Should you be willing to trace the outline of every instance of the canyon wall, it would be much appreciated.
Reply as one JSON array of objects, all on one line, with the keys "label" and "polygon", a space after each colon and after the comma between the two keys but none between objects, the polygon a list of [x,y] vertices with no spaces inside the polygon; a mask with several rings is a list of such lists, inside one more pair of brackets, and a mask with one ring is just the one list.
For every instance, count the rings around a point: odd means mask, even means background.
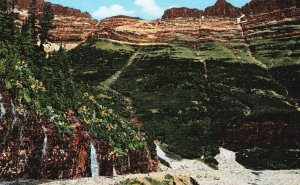
[{"label": "canyon wall", "polygon": [[71,124],[72,133],[61,132],[58,126],[51,124],[49,120],[42,119],[35,115],[30,109],[24,110],[17,106],[15,102],[15,97],[0,87],[0,103],[1,107],[0,122],[0,179],[28,178],[37,179],[70,179],[88,177],[92,176],[91,163],[91,142],[95,143],[97,154],[99,171],[99,175],[112,176],[114,167],[118,174],[137,173],[146,173],[158,170],[158,162],[155,149],[147,149],[136,151],[129,151],[126,156],[122,156],[112,155],[111,149],[104,141],[93,138],[84,130],[82,125],[74,115],[73,111],[68,111],[68,119]]}]

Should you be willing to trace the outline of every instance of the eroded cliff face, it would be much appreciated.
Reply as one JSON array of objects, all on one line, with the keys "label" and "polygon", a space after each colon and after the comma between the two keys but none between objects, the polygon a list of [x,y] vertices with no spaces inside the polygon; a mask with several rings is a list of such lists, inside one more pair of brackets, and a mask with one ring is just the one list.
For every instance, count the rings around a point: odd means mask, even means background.
[{"label": "eroded cliff face", "polygon": [[[86,40],[88,35],[92,32],[96,30],[96,26],[98,22],[94,19],[86,12],[83,13],[79,10],[50,3],[48,3],[52,9],[55,15],[54,24],[54,29],[50,30],[50,41],[58,44],[63,43],[69,47],[73,47]],[[18,16],[19,22],[20,26],[24,20],[28,17],[28,7],[30,6],[31,0],[24,0],[20,1],[17,1],[14,11]],[[41,14],[44,4],[47,3],[42,0],[37,0],[37,14]]]},{"label": "eroded cliff face", "polygon": [[240,16],[240,9],[227,2],[226,0],[218,0],[215,5],[212,6],[205,9],[204,14],[208,16],[220,16],[237,17],[239,14]]},{"label": "eroded cliff face", "polygon": [[224,137],[220,144],[229,149],[235,151],[257,147],[261,148],[274,149],[280,148],[282,150],[292,149],[292,148],[296,149],[300,147],[300,140],[299,142],[300,134],[300,126],[296,120],[290,119],[292,120],[272,121],[268,121],[244,122],[240,124],[228,124],[225,133]]},{"label": "eroded cliff face", "polygon": [[[260,13],[271,12],[275,10],[281,9],[294,7],[298,6],[299,7],[299,1],[297,0],[267,0],[269,1],[263,0],[253,0],[241,8],[243,13],[248,14],[255,14]],[[297,4],[298,2],[298,5]]]},{"label": "eroded cliff face", "polygon": [[92,176],[91,163],[91,142],[95,143],[98,161],[99,175],[112,176],[114,167],[118,174],[137,173],[142,172],[144,173],[158,171],[158,162],[155,149],[151,150],[129,151],[126,157],[120,156],[112,155],[111,149],[104,141],[93,138],[87,133],[72,111],[69,111],[67,116],[72,128],[72,135],[61,131],[54,125],[49,122],[49,120],[42,119],[37,116],[30,110],[22,110],[15,104],[14,97],[0,86],[0,103],[1,107],[0,130],[0,179],[22,178],[43,179],[70,179],[88,177]]},{"label": "eroded cliff face", "polygon": [[192,17],[199,18],[203,15],[203,11],[196,9],[183,8],[185,7],[181,8],[172,8],[165,11],[163,16],[162,17],[163,21],[165,19],[172,19],[181,17],[184,18],[190,18]]},{"label": "eroded cliff face", "polygon": [[90,37],[96,39],[103,39],[103,38],[116,40],[130,43],[143,44],[149,44],[153,43],[158,44],[164,44],[180,42],[196,42],[207,39],[226,41],[242,41],[242,30],[235,18],[225,17],[204,17],[206,18],[189,17],[173,19],[150,21],[126,17],[112,17],[101,21],[98,25],[98,30],[90,34]]},{"label": "eroded cliff face", "polygon": [[280,9],[270,12],[262,14],[246,15],[245,21],[241,23],[244,33],[245,38],[248,42],[266,39],[271,39],[285,37],[290,37],[295,36],[300,34],[300,30],[297,26],[299,23],[300,13],[299,8],[287,8],[285,9]]},{"label": "eroded cliff face", "polygon": [[[49,4],[55,15],[70,16],[74,16],[91,18],[89,14],[86,12],[83,13],[79,10],[67,7],[63,7],[63,6],[46,2],[43,0],[38,0],[36,1],[37,5],[37,11],[40,12],[43,10],[43,7],[45,3]],[[19,0],[21,1],[17,1],[16,6],[17,9],[26,10],[30,6],[31,2],[31,0]]]}]

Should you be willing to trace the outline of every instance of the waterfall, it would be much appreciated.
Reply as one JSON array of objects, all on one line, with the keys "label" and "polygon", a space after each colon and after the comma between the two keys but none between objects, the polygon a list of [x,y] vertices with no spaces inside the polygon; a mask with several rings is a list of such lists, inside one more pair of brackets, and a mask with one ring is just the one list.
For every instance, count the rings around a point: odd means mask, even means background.
[{"label": "waterfall", "polygon": [[6,112],[6,111],[3,100],[4,100],[4,99],[1,93],[0,94],[0,103],[1,101],[0,107],[1,111],[0,109],[0,119],[1,119],[5,116]]},{"label": "waterfall", "polygon": [[91,141],[90,147],[91,149],[90,153],[92,154],[90,154],[91,162],[91,169],[92,177],[97,176],[99,176],[99,164],[97,158],[97,153],[94,145]]},{"label": "waterfall", "polygon": [[17,121],[16,111],[15,110],[15,106],[12,99],[11,100],[11,112],[14,118],[13,117],[13,122],[11,128],[12,126],[12,130]]},{"label": "waterfall", "polygon": [[118,175],[114,164],[113,166],[113,175],[114,177]]},{"label": "waterfall", "polygon": [[42,126],[44,134],[43,148],[42,151],[42,158],[43,160],[46,155],[47,145],[47,139],[48,141],[47,134],[47,129],[43,126]]}]

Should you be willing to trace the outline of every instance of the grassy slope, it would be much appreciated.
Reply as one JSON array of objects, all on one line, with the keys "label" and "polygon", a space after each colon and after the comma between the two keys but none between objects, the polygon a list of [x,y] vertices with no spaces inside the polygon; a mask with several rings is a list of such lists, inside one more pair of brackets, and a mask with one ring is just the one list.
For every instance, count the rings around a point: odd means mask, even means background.
[{"label": "grassy slope", "polygon": [[[142,48],[132,65],[125,69],[112,88],[124,95],[131,98],[138,118],[144,122],[144,128],[155,137],[160,138],[169,144],[170,148],[186,157],[199,157],[204,154],[208,157],[216,153],[216,141],[221,130],[228,122],[246,119],[259,119],[273,115],[294,112],[295,108],[292,101],[287,97],[286,90],[273,79],[264,65],[249,55],[246,45],[242,43],[222,43],[214,41],[201,41],[198,45],[196,51],[185,45],[153,46],[146,46]],[[73,64],[77,77],[89,83],[93,90],[98,95],[98,99],[113,107],[126,117],[126,104],[114,93],[101,91],[98,85],[125,65],[137,47],[103,41],[82,45],[71,52]]]},{"label": "grassy slope", "polygon": [[[272,74],[276,80],[282,84],[288,89],[289,93],[296,101],[300,102],[300,45],[300,35],[296,36],[289,36],[278,38],[266,39],[255,41],[251,41],[249,44],[250,48],[257,59],[261,61],[269,67]],[[285,33],[290,30],[299,30],[300,26],[299,24],[292,24],[284,25],[285,24],[268,27],[264,27],[251,30],[248,30],[246,37],[251,37],[262,34],[271,34],[280,31]]]},{"label": "grassy slope", "polygon": [[74,50],[70,51],[70,55],[72,62],[72,66],[75,71],[76,76],[81,80],[89,84],[89,83],[93,84],[98,82],[103,81],[112,75],[126,64],[127,61],[134,52],[135,48],[131,46],[122,44],[114,43],[107,41],[104,41],[95,43],[93,42],[88,42],[81,45]]},{"label": "grassy slope", "polygon": [[[193,51],[186,48],[190,58],[186,58],[187,55],[182,53],[178,56],[179,51],[185,51],[176,45],[159,47],[151,46],[143,48],[143,52],[135,62],[121,77],[114,86],[114,88],[132,98],[137,111],[138,116],[145,124],[146,130],[157,137],[161,138],[170,145],[170,148],[187,157],[198,157],[203,154],[206,149],[207,145],[214,145],[218,134],[227,123],[233,120],[242,120],[246,118],[258,119],[279,113],[293,112],[295,109],[292,105],[291,100],[287,97],[285,89],[273,80],[267,69],[254,64],[255,62],[250,56],[239,58],[232,53],[236,52],[231,47],[227,47],[221,43],[209,41],[201,44],[199,51]],[[196,55],[189,54],[192,52]]]}]

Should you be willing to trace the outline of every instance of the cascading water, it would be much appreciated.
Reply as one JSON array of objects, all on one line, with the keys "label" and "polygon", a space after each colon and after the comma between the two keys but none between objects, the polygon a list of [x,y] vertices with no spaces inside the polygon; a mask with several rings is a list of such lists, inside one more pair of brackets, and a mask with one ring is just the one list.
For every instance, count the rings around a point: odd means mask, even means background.
[{"label": "cascading water", "polygon": [[114,164],[113,169],[113,176],[117,176],[118,175]]},{"label": "cascading water", "polygon": [[0,119],[3,119],[4,115],[5,117],[6,111],[3,100],[4,100],[4,99],[1,93],[0,94],[0,103],[1,101],[0,106],[0,110],[1,108],[0,113]]},{"label": "cascading water", "polygon": [[17,121],[16,111],[15,110],[15,106],[13,101],[11,98],[11,112],[13,116],[13,119],[12,130]]},{"label": "cascading water", "polygon": [[96,150],[94,145],[91,141],[90,147],[91,151],[90,150],[91,155],[90,153],[91,163],[91,169],[92,177],[97,176],[99,176],[99,163],[98,163]]},{"label": "cascading water", "polygon": [[48,141],[47,134],[47,129],[43,126],[42,126],[44,134],[43,148],[42,151],[42,159],[44,160],[45,155],[46,157],[47,145],[47,139]]}]

